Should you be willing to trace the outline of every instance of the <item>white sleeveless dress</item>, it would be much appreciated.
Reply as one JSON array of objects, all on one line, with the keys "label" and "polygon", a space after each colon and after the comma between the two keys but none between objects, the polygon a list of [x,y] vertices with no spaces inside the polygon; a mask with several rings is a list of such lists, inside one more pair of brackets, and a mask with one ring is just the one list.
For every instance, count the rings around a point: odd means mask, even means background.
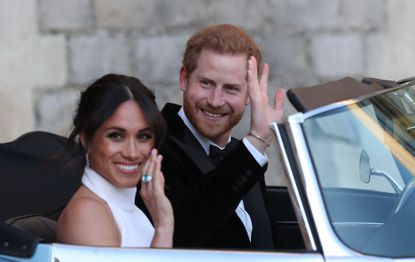
[{"label": "white sleeveless dress", "polygon": [[104,178],[93,170],[87,167],[86,166],[82,179],[82,183],[93,192],[107,203],[111,210],[119,229],[121,236],[121,247],[149,247],[154,233],[154,229],[148,218],[146,216],[140,209],[135,206],[136,187],[132,188],[117,188]]}]

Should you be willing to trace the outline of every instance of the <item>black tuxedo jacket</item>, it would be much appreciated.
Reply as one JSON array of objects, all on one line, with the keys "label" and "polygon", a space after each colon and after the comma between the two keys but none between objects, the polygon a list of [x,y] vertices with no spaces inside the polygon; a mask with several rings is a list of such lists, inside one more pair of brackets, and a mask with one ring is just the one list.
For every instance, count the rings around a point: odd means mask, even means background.
[{"label": "black tuxedo jacket", "polygon": [[[241,141],[232,138],[233,148],[217,167],[215,168],[199,143],[177,114],[181,106],[167,103],[162,112],[168,124],[168,136],[160,152],[163,156],[162,169],[166,183],[166,193],[171,201],[174,209],[175,221],[174,246],[179,247],[235,248],[245,248],[268,249],[272,248],[272,240],[268,216],[266,212],[260,187],[258,182],[263,181],[263,176],[266,169],[258,164]],[[235,209],[243,198],[245,207],[250,215],[253,225],[252,244],[249,240],[245,228],[236,214]]]}]

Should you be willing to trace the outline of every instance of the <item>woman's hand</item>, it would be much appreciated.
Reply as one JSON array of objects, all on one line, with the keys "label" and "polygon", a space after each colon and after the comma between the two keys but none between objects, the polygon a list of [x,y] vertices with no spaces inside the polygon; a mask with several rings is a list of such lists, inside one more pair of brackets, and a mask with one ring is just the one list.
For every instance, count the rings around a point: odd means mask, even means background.
[{"label": "woman's hand", "polygon": [[164,192],[164,177],[161,171],[161,166],[162,156],[157,154],[157,149],[152,149],[151,153],[142,170],[142,175],[151,175],[151,180],[147,182],[143,178],[141,186],[140,194],[153,220],[155,231],[151,245],[151,247],[172,247],[172,243],[174,227],[174,219],[172,206]]}]

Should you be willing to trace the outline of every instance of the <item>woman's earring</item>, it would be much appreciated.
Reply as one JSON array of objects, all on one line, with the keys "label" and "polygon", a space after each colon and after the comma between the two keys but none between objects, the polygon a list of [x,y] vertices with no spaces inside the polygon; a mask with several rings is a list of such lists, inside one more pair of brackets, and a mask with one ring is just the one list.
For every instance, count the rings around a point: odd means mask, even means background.
[{"label": "woman's earring", "polygon": [[88,151],[85,156],[86,162],[86,167],[88,167],[89,169],[90,165],[90,151]]}]

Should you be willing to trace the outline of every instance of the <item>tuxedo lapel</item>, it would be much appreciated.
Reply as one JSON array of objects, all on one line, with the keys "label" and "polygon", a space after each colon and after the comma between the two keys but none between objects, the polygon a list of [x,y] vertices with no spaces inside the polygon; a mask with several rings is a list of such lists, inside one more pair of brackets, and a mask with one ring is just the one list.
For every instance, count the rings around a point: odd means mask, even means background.
[{"label": "tuxedo lapel", "polygon": [[179,117],[178,112],[180,110],[180,106],[168,103],[165,106],[162,111],[162,113],[168,124],[169,132],[169,136],[174,143],[185,153],[203,174],[207,173],[214,168],[213,164],[210,161],[203,148],[198,141],[191,132],[186,126],[181,118]]},{"label": "tuxedo lapel", "polygon": [[[174,137],[171,137],[172,141],[174,141],[179,148],[184,151],[186,155],[187,155],[203,174],[207,173],[214,168],[213,164],[211,163],[206,154],[206,153],[196,139],[195,143],[187,143],[180,140]],[[193,136],[190,137],[194,138]]]}]

